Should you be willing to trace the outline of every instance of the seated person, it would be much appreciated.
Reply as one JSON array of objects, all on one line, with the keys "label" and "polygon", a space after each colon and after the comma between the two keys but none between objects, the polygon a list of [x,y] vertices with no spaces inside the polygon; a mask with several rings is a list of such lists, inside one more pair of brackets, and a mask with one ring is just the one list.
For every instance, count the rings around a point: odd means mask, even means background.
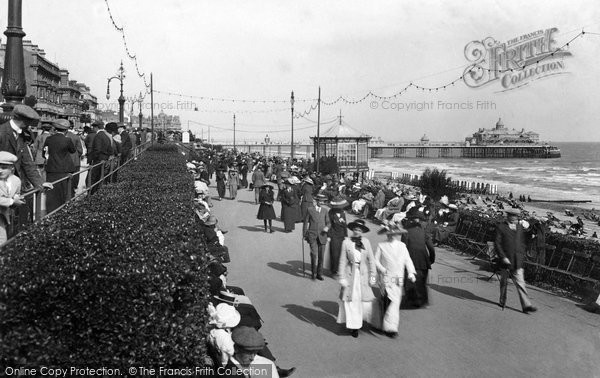
[{"label": "seated person", "polygon": [[267,366],[271,366],[271,377],[287,377],[294,373],[295,367],[288,369],[282,369],[276,366],[272,358],[262,355],[266,345],[264,338],[255,328],[239,326],[232,330],[231,336],[234,343],[234,355],[230,358],[225,370],[232,373],[233,376],[249,376],[249,374],[244,374],[245,370],[247,373],[253,369],[263,369]]},{"label": "seated person", "polygon": [[459,220],[458,207],[454,204],[449,204],[446,212],[444,210],[444,215],[440,218],[441,223],[438,222],[437,227],[433,231],[432,239],[433,237],[434,246],[446,242],[446,241],[451,233],[455,232]]},{"label": "seated person", "polygon": [[223,303],[216,306],[209,306],[209,326],[211,329],[209,333],[208,340],[210,346],[209,351],[216,363],[224,366],[228,364],[230,359],[234,354],[234,343],[231,337],[231,329],[235,327],[239,324],[241,317],[239,313],[233,306]]}]

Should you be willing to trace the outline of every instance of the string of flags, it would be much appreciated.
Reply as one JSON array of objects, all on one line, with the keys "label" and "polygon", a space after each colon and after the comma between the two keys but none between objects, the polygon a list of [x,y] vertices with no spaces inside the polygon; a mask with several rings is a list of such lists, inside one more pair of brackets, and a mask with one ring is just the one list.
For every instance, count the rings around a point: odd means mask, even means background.
[{"label": "string of flags", "polygon": [[127,57],[134,62],[134,67],[135,65],[137,76],[143,79],[146,90],[142,99],[143,100],[147,94],[151,93],[149,91],[150,85],[147,81],[145,73],[140,70],[138,62],[137,55],[131,52],[127,43],[127,41],[124,28],[122,26],[118,26],[114,18],[109,5],[108,0],[105,0],[105,2],[110,20],[113,26],[117,32],[121,33],[122,38]]}]

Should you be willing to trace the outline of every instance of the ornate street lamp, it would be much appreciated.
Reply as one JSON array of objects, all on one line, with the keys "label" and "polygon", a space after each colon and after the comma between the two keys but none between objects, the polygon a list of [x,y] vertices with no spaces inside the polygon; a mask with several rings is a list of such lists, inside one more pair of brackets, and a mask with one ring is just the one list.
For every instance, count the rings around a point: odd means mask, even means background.
[{"label": "ornate street lamp", "polygon": [[125,99],[123,95],[123,80],[125,77],[123,65],[122,61],[119,69],[119,73],[115,76],[108,78],[107,85],[107,92],[106,97],[108,101],[110,98],[110,82],[114,79],[120,80],[120,97],[118,98],[119,108],[119,122],[122,123],[124,122],[124,107]]},{"label": "ornate street lamp", "polygon": [[4,113],[0,116],[3,123],[10,118],[10,114],[15,105],[21,103],[26,94],[26,86],[23,47],[23,38],[26,34],[22,31],[22,0],[9,0],[8,7],[8,17],[7,28],[4,33],[7,37],[6,48],[6,52],[4,60],[4,70],[2,80],[1,92],[4,98],[5,102],[2,107]]},{"label": "ornate street lamp", "polygon": [[141,131],[142,127],[142,119],[143,121],[142,106],[143,98],[140,90],[139,97],[139,113],[138,118],[139,116],[139,128]]}]

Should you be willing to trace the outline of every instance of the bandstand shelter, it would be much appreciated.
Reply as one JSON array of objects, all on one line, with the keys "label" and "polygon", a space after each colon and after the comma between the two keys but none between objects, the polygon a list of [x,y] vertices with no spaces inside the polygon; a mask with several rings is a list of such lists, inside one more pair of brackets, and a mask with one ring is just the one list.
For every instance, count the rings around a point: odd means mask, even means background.
[{"label": "bandstand shelter", "polygon": [[325,157],[330,158],[336,156],[338,167],[340,172],[366,172],[369,170],[368,163],[368,143],[372,137],[357,130],[342,121],[340,116],[340,121],[318,136],[310,137],[313,141],[315,154],[315,159]]}]

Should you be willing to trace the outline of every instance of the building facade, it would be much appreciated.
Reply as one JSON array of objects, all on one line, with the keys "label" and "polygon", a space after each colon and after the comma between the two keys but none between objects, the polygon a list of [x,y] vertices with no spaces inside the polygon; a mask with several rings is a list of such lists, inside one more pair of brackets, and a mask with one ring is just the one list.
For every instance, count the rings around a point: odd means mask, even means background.
[{"label": "building facade", "polygon": [[499,119],[494,129],[489,129],[481,128],[470,137],[465,138],[466,145],[475,145],[479,146],[490,145],[503,145],[526,144],[539,144],[539,134],[531,131],[525,131],[525,129],[518,130],[506,128],[501,119]]}]

